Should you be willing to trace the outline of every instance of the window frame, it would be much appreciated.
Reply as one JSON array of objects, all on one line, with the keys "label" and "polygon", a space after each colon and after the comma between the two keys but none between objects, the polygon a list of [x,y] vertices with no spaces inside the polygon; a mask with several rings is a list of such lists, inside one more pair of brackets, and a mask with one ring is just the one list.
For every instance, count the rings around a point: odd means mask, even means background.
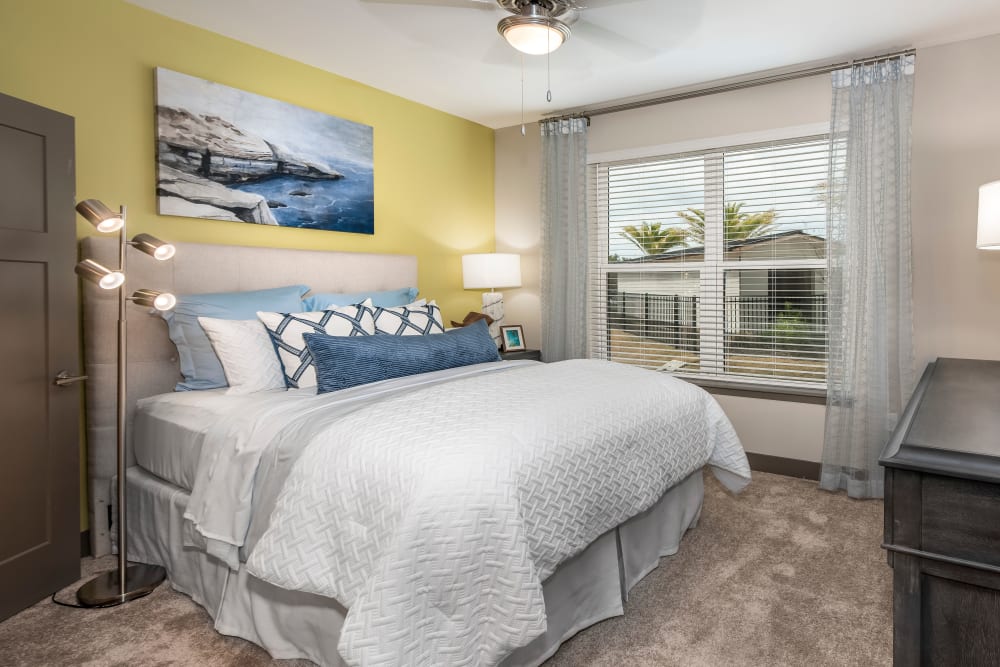
[{"label": "window frame", "polygon": [[[595,205],[602,197],[588,196],[588,233],[598,240],[598,247],[590,249],[588,276],[603,276],[603,286],[591,284],[590,290],[602,289],[602,298],[607,301],[606,286],[608,273],[670,273],[699,272],[699,315],[707,307],[725,312],[725,276],[727,271],[761,269],[829,269],[829,258],[815,259],[726,260],[713,258],[725,251],[721,225],[706,225],[703,260],[674,266],[614,263],[609,261],[609,210]],[[728,151],[778,143],[814,140],[830,136],[830,123],[816,123],[762,131],[598,153],[588,153],[587,168],[589,174],[601,163],[650,160],[662,158],[681,159],[687,154],[702,156],[705,161],[705,213],[711,219],[721,219],[724,203],[723,155]],[[698,331],[702,369],[706,361],[705,349],[709,349],[708,360],[710,371],[706,373],[674,372],[676,376],[722,393],[773,393],[787,397],[797,395],[814,399],[827,394],[827,383],[728,375],[724,371],[725,315],[717,321],[713,320],[705,327],[699,320]],[[588,327],[598,331],[608,331],[607,313],[605,309],[596,313],[588,311]],[[718,274],[712,279],[704,279],[705,270]],[[589,341],[591,354],[601,341]]]}]

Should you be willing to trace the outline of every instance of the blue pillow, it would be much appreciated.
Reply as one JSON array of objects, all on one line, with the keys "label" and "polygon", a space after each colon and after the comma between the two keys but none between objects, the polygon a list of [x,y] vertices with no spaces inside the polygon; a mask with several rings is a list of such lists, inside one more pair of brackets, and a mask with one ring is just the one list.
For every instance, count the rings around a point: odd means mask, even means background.
[{"label": "blue pillow", "polygon": [[177,349],[183,381],[176,385],[175,391],[211,389],[227,386],[226,378],[221,364],[208,338],[197,319],[203,317],[231,320],[255,320],[257,311],[296,312],[301,309],[301,298],[310,288],[304,284],[278,288],[253,291],[186,295],[178,296],[175,308],[162,314],[168,325],[168,332]]},{"label": "blue pillow", "polygon": [[378,381],[486,362],[499,361],[500,357],[484,319],[471,325],[439,334],[404,336],[382,334],[354,337],[331,336],[306,332],[303,337],[313,358],[317,380],[317,393],[329,392]]},{"label": "blue pillow", "polygon": [[319,293],[311,295],[303,299],[303,308],[306,312],[323,310],[332,305],[342,306],[357,304],[368,298],[372,299],[372,304],[377,307],[393,307],[406,305],[413,302],[416,298],[418,291],[417,287],[411,287],[392,290],[373,292],[347,293]]}]

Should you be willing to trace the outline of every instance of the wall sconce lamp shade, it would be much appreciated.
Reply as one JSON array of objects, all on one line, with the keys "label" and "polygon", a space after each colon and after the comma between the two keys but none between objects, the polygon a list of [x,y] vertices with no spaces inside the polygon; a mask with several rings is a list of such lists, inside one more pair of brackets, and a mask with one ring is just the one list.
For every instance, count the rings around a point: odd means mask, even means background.
[{"label": "wall sconce lamp shade", "polygon": [[521,275],[520,258],[519,254],[497,253],[466,254],[462,257],[464,289],[490,289],[521,286]]},{"label": "wall sconce lamp shade", "polygon": [[176,297],[172,294],[143,288],[136,291],[131,295],[130,300],[141,306],[153,308],[159,311],[168,311],[174,308],[177,302]]},{"label": "wall sconce lamp shade", "polygon": [[74,271],[81,277],[91,282],[96,284],[103,289],[109,290],[116,289],[125,283],[125,275],[118,271],[113,271],[94,261],[89,259],[84,259],[77,264]]},{"label": "wall sconce lamp shade", "polygon": [[134,247],[158,260],[163,261],[170,259],[175,255],[175,247],[171,244],[160,240],[146,233],[142,233],[135,236],[131,242]]},{"label": "wall sconce lamp shade", "polygon": [[120,213],[112,210],[99,200],[93,199],[88,199],[80,202],[76,205],[77,212],[95,227],[98,231],[106,233],[117,231],[123,226],[124,221]]},{"label": "wall sconce lamp shade", "polygon": [[1000,180],[982,185],[979,190],[977,249],[1000,250]]}]

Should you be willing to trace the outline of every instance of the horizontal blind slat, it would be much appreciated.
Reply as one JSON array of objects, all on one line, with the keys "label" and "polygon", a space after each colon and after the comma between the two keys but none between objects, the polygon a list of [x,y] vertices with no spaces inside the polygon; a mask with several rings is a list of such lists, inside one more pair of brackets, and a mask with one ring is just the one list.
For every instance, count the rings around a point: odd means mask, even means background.
[{"label": "horizontal blind slat", "polygon": [[592,356],[693,377],[737,378],[742,381],[822,387],[826,377],[827,321],[825,250],[829,138],[811,137],[786,142],[724,148],[685,154],[588,165],[588,208],[591,249],[588,302]]}]

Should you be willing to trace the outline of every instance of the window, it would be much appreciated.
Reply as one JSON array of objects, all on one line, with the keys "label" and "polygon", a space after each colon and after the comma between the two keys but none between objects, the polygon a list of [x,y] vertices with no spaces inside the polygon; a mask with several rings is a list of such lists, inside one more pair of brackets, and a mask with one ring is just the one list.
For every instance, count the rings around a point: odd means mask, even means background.
[{"label": "window", "polygon": [[829,149],[826,135],[633,160],[589,164],[589,211],[591,230],[591,355],[699,379],[821,389],[825,387],[827,354],[826,251],[826,207]]}]

